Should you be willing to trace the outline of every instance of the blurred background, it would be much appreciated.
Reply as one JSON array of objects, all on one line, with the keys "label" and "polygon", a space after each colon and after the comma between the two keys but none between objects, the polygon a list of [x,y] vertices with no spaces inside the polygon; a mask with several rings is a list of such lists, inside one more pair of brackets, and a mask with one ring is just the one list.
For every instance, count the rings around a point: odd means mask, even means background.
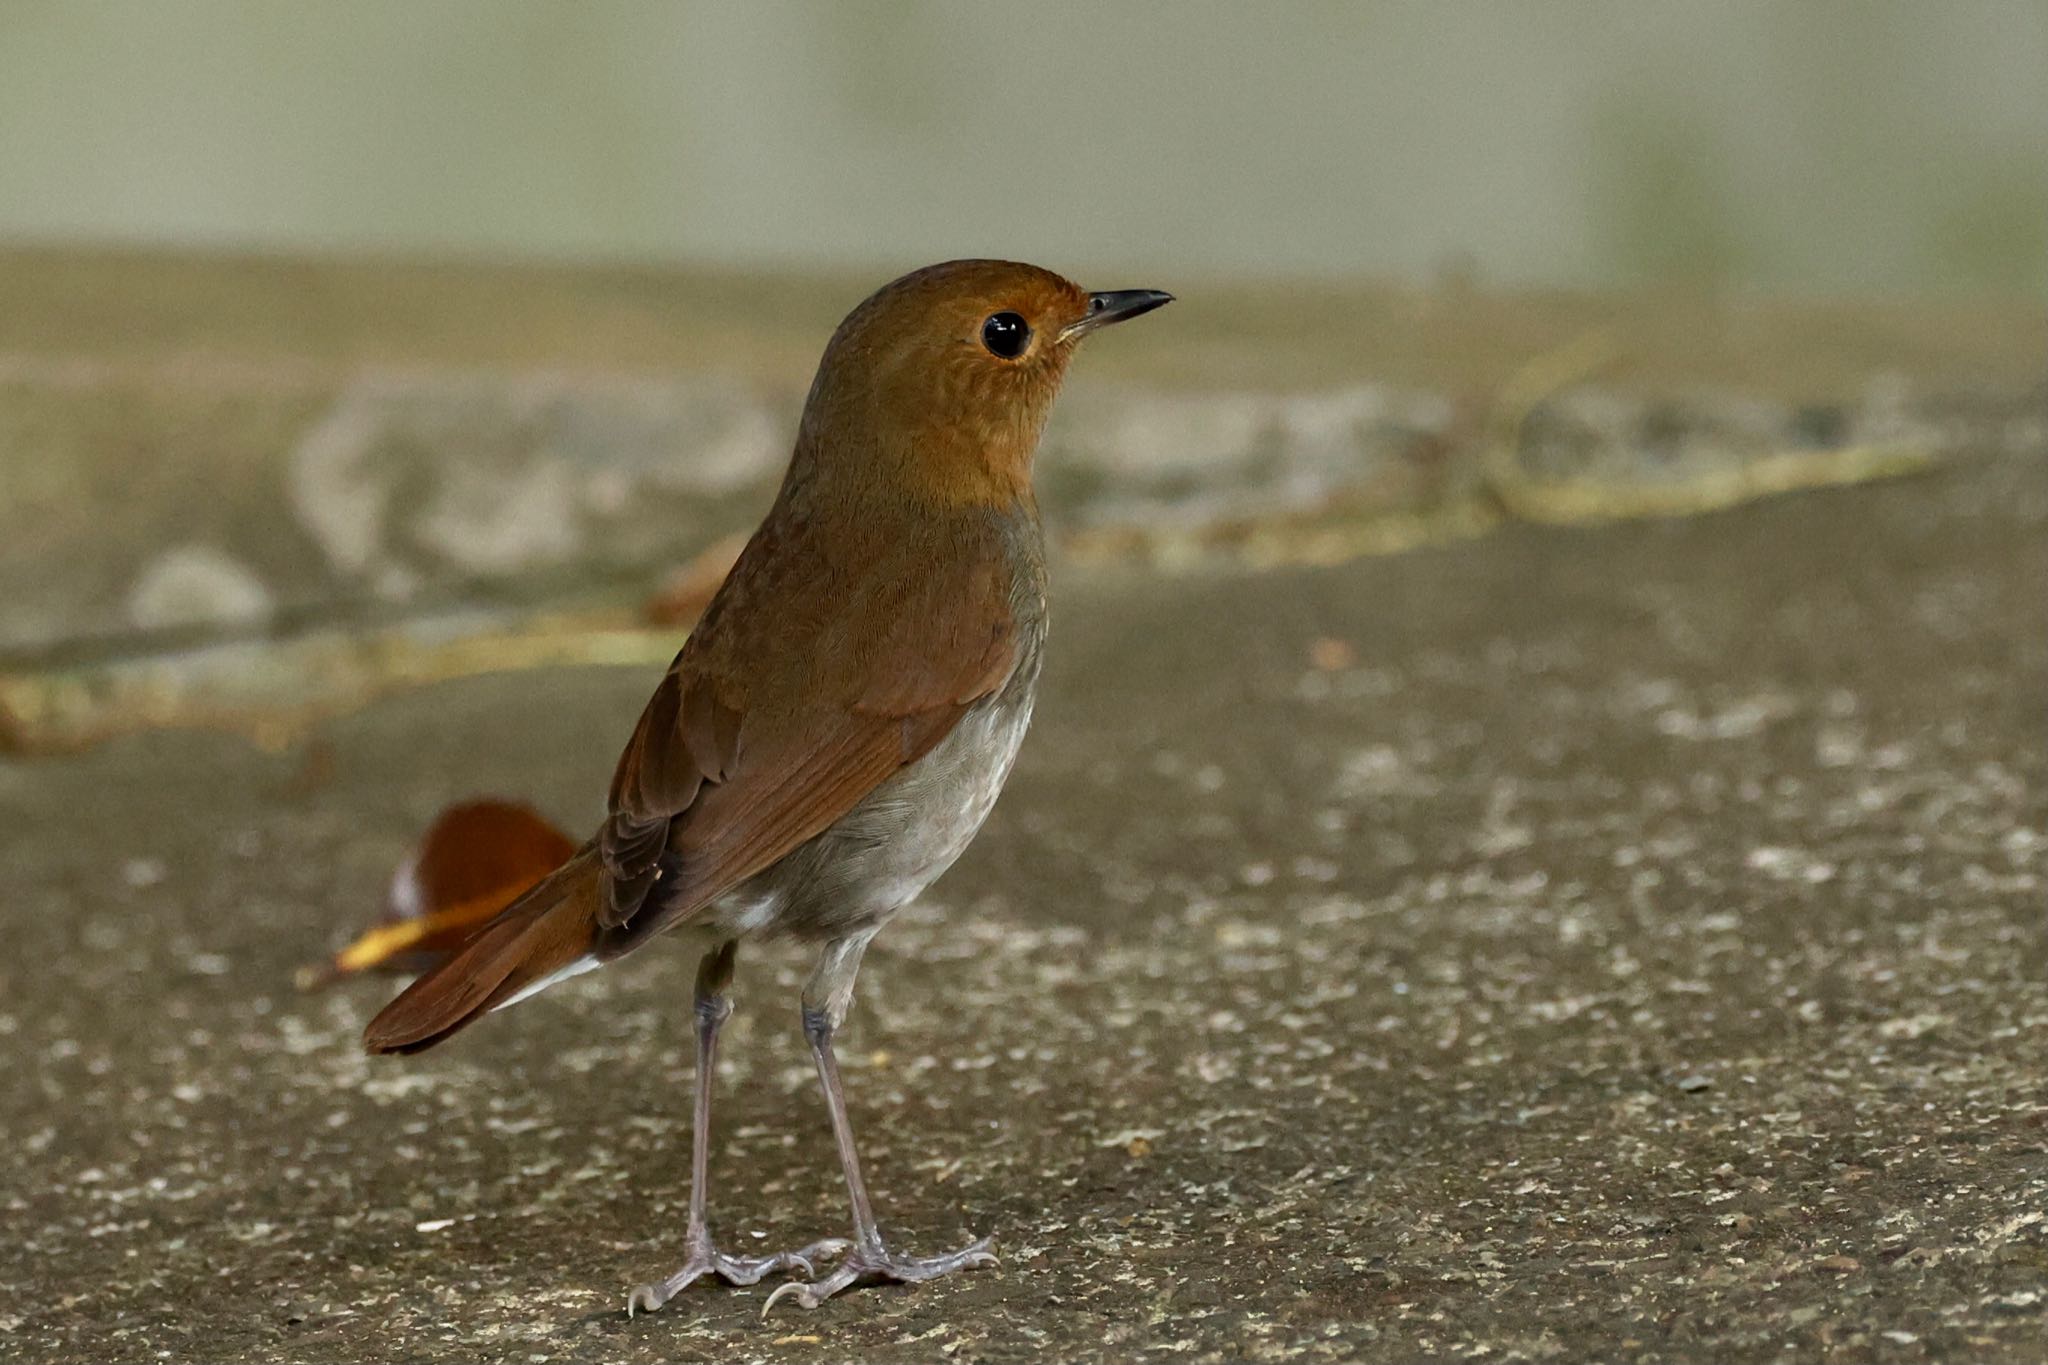
[{"label": "blurred background", "polygon": [[[0,17],[0,660],[33,668],[428,619],[459,635],[552,607],[687,619],[773,486],[808,370],[832,321],[876,283],[925,261],[972,253],[1039,260],[1097,285],[1169,285],[1184,296],[1171,324],[1135,331],[1082,369],[1050,435],[1041,483],[1069,554],[1111,562],[1335,556],[1464,536],[1505,516],[1567,521],[1703,509],[1778,488],[1881,474],[1959,446],[1932,407],[2038,392],[2048,252],[2048,4],[1299,4],[1254,13],[1233,5],[674,4],[384,0],[318,9],[221,0],[80,5],[24,0]],[[300,660],[258,692],[309,686]],[[41,693],[5,707],[17,719],[57,704]]]},{"label": "blurred background", "polygon": [[1214,4],[575,4],[557,0],[379,1],[312,8],[223,0],[87,5],[21,0],[0,16],[0,234],[18,240],[109,241],[297,251],[888,270],[966,252],[1184,275],[1432,278],[1447,271],[1516,286],[1614,286],[1675,279],[1742,289],[1854,293],[1977,291],[2042,296],[2048,277],[2048,7],[2035,0],[1929,5],[1902,0],[1715,4]]},{"label": "blurred background", "polygon": [[[338,708],[382,684],[623,647],[602,632],[687,621],[774,488],[811,364],[835,319],[883,279],[936,258],[1002,254],[1047,263],[1099,287],[1168,286],[1183,296],[1170,319],[1096,349],[1055,418],[1039,480],[1065,555],[1105,563],[1325,561],[1473,535],[1507,519],[1580,521],[1704,510],[1772,491],[1917,469],[2039,397],[2048,262],[2048,3],[1498,4],[1090,5],[556,3],[552,0],[382,0],[320,8],[217,0],[80,5],[27,0],[0,9],[0,727],[28,747],[313,695]],[[492,638],[544,608],[570,614],[567,635],[398,667],[349,643],[398,626]]]}]

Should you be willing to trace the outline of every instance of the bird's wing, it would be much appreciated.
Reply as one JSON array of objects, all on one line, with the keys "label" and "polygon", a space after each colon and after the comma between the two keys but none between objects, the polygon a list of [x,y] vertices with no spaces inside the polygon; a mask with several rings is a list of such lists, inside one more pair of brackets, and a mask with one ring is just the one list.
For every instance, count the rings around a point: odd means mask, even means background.
[{"label": "bird's wing", "polygon": [[[686,918],[834,824],[882,782],[938,744],[976,701],[999,689],[1016,665],[1016,645],[1007,559],[993,546],[920,574],[878,564],[865,580],[891,596],[875,610],[850,610],[848,601],[798,604],[776,589],[776,558],[755,568],[729,602],[715,603],[650,700],[615,772],[608,818],[598,838],[608,883],[599,916],[610,927],[634,922],[658,905],[663,924]],[[866,622],[866,638],[845,638]]]}]

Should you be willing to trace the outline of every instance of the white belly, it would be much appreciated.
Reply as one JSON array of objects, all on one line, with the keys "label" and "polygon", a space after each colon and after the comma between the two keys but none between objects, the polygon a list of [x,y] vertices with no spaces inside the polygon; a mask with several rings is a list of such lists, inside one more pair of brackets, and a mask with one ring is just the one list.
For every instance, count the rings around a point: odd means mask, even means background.
[{"label": "white belly", "polygon": [[876,925],[916,897],[963,853],[987,819],[1009,775],[1030,722],[1037,669],[1035,650],[1000,692],[972,708],[949,735],[923,757],[885,781],[829,829],[716,903],[710,920],[721,932],[737,937],[790,934],[805,939],[830,939]]}]

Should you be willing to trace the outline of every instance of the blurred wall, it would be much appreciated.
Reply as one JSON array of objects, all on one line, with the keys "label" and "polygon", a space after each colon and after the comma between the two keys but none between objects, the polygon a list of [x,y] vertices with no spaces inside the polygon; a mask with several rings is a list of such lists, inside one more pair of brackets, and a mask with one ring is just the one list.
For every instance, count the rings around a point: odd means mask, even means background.
[{"label": "blurred wall", "polygon": [[239,0],[12,0],[0,9],[0,240],[112,240],[326,249],[890,268],[953,254],[1017,254],[1080,270],[1427,277],[1447,271],[1518,285],[1687,281],[1757,290],[2048,293],[2048,1],[1800,3],[1292,4],[591,4],[578,0],[359,0],[319,6]]}]

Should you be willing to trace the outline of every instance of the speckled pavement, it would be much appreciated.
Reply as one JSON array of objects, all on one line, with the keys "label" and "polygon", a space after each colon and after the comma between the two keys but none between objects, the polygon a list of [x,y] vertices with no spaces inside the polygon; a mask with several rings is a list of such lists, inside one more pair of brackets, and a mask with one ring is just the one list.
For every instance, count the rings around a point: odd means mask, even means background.
[{"label": "speckled pavement", "polygon": [[[1476,542],[1327,569],[1169,577],[1106,568],[1061,574],[1039,726],[988,832],[931,897],[878,940],[844,1049],[850,1095],[885,1225],[912,1252],[996,1234],[1000,1268],[759,1315],[769,1289],[692,1288],[660,1314],[626,1319],[626,1292],[678,1260],[687,1191],[688,961],[658,948],[522,1006],[422,1059],[371,1061],[353,1042],[384,985],[296,996],[289,974],[361,924],[407,841],[443,801],[480,790],[522,795],[583,823],[649,679],[634,669],[507,675],[407,695],[326,728],[316,748],[269,756],[224,737],[151,735],[71,758],[0,762],[0,1043],[9,1064],[0,1125],[0,1356],[26,1360],[1169,1360],[1256,1359],[2038,1360],[2048,1353],[2048,465],[2034,448],[1912,481],[1782,499],[1701,519],[1566,531],[1512,528]],[[828,1134],[794,1021],[799,953],[746,954],[722,1077],[713,1220],[734,1250],[796,1244],[842,1228]]]}]

